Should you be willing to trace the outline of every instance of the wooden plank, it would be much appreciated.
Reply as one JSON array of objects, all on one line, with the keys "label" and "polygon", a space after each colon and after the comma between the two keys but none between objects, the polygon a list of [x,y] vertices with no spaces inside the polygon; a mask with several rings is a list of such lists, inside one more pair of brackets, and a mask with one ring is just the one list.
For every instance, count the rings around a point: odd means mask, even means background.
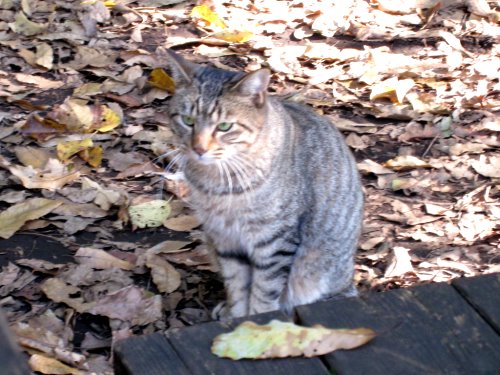
[{"label": "wooden plank", "polygon": [[452,284],[460,293],[500,335],[500,273],[495,273],[469,278],[462,278],[453,280]]},{"label": "wooden plank", "polygon": [[163,334],[159,333],[142,336],[137,336],[119,341],[115,346],[114,351],[114,366],[115,374],[120,375],[166,375],[170,374],[189,375],[189,371]]},{"label": "wooden plank", "polygon": [[26,358],[22,355],[13,338],[8,327],[8,323],[4,317],[1,310],[0,311],[0,374],[17,375],[29,375],[30,373],[27,363]]},{"label": "wooden plank", "polygon": [[446,284],[433,284],[377,294],[371,294],[364,298],[353,298],[335,301],[327,301],[299,307],[297,311],[300,321],[307,326],[319,323],[332,328],[345,328],[366,327],[373,328],[380,335],[367,345],[351,351],[339,351],[328,354],[324,358],[329,366],[338,374],[406,374],[475,374],[498,373],[500,366],[500,338],[495,332],[458,293],[454,288]]},{"label": "wooden plank", "polygon": [[266,374],[281,375],[299,374],[316,375],[323,375],[330,374],[319,358],[297,358],[262,360],[241,360],[235,361],[228,359],[221,359],[211,353],[210,348],[213,340],[217,335],[231,330],[244,320],[251,320],[261,324],[267,323],[272,319],[288,320],[285,316],[276,312],[254,316],[250,319],[240,319],[230,322],[213,322],[167,332],[167,337],[188,367],[193,375],[202,375],[211,374],[222,375],[227,374],[234,375],[241,374],[262,375]]}]

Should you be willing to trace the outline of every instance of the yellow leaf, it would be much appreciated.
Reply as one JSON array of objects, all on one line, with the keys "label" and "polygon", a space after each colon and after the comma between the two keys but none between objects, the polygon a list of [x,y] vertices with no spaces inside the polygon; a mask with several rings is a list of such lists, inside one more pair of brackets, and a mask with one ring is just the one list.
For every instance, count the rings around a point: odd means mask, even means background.
[{"label": "yellow leaf", "polygon": [[248,41],[253,37],[253,33],[249,31],[224,30],[226,31],[221,31],[216,33],[212,35],[212,37],[233,43],[243,43]]},{"label": "yellow leaf", "polygon": [[365,344],[376,336],[374,331],[366,328],[348,329],[329,329],[319,325],[308,327],[297,326],[293,323],[272,320],[269,324],[261,325],[248,321],[242,323],[232,332],[217,336],[214,340],[211,349],[212,353],[220,357],[235,359],[252,358],[250,359],[279,358],[297,356],[311,357],[325,354],[338,349],[352,349]]},{"label": "yellow leaf", "polygon": [[173,79],[161,68],[156,68],[151,72],[150,77],[148,82],[153,86],[158,88],[170,92],[168,93],[173,93],[175,90],[175,83]]},{"label": "yellow leaf", "polygon": [[418,168],[432,168],[432,165],[413,156],[409,155],[403,156],[398,156],[383,163],[383,167],[389,168],[396,171],[403,171],[410,170]]},{"label": "yellow leaf", "polygon": [[101,118],[102,120],[101,125],[97,130],[97,131],[102,132],[107,132],[117,127],[121,123],[121,119],[119,115],[110,108],[106,106],[102,105],[101,107],[102,113]]},{"label": "yellow leaf", "polygon": [[0,213],[0,237],[7,239],[11,237],[16,231],[20,229],[25,222],[39,218],[49,213],[54,209],[62,204],[62,201],[59,201],[42,198],[32,198],[20,203],[16,204],[1,212]]},{"label": "yellow leaf", "polygon": [[55,375],[64,374],[79,375],[84,374],[77,369],[70,367],[59,361],[53,358],[47,357],[43,355],[33,354],[30,358],[28,362],[31,368],[35,372],[39,372],[43,374],[51,374]]},{"label": "yellow leaf", "polygon": [[98,146],[91,148],[88,152],[88,159],[83,159],[88,162],[92,167],[97,168],[101,165],[102,161],[103,151],[102,147],[99,144]]},{"label": "yellow leaf", "polygon": [[191,12],[190,17],[200,19],[204,21],[208,27],[227,28],[227,27],[223,20],[214,12],[206,5],[200,5],[194,7]]},{"label": "yellow leaf", "polygon": [[76,154],[93,146],[93,141],[89,138],[79,141],[62,141],[57,144],[57,155],[58,159],[64,162],[68,160],[72,156]]}]

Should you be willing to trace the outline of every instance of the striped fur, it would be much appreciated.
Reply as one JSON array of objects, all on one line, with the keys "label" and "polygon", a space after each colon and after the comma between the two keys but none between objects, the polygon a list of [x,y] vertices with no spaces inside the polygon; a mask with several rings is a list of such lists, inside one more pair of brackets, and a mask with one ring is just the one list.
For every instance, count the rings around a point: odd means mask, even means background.
[{"label": "striped fur", "polygon": [[[263,70],[246,74],[199,66],[188,62],[168,51],[171,69],[177,87],[169,105],[173,131],[177,138],[178,154],[173,158],[182,169],[191,189],[190,202],[203,225],[207,238],[214,245],[227,293],[226,316],[236,317],[279,309],[290,311],[294,306],[313,302],[327,297],[357,295],[353,284],[354,256],[362,219],[363,197],[355,162],[340,133],[328,120],[302,105],[266,95],[270,72]],[[217,123],[235,123],[227,133],[216,129]],[[194,126],[185,125],[183,115],[194,120]]]}]

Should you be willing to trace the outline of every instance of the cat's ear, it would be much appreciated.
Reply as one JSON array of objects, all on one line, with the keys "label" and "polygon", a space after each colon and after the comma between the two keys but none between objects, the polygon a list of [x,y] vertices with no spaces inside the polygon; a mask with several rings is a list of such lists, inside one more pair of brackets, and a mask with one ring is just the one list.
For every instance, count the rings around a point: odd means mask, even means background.
[{"label": "cat's ear", "polygon": [[187,85],[191,84],[193,76],[198,67],[197,65],[186,60],[180,55],[170,49],[165,49],[160,47],[156,50],[158,55],[166,57],[166,63],[171,72],[173,78],[177,86],[183,85]]},{"label": "cat's ear", "polygon": [[270,71],[267,69],[260,69],[253,72],[249,73],[245,75],[233,86],[231,90],[241,95],[246,96],[252,97],[256,106],[261,107],[264,105],[266,97],[267,90],[270,80]]}]

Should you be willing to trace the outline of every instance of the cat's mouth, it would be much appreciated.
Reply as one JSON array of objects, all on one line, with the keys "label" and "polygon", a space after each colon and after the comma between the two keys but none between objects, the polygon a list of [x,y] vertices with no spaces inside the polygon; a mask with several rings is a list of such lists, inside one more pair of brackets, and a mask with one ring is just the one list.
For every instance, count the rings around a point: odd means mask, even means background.
[{"label": "cat's mouth", "polygon": [[211,165],[216,163],[217,162],[217,158],[212,154],[208,152],[201,154],[201,155],[196,152],[192,150],[191,150],[188,155],[193,162],[205,165]]}]

